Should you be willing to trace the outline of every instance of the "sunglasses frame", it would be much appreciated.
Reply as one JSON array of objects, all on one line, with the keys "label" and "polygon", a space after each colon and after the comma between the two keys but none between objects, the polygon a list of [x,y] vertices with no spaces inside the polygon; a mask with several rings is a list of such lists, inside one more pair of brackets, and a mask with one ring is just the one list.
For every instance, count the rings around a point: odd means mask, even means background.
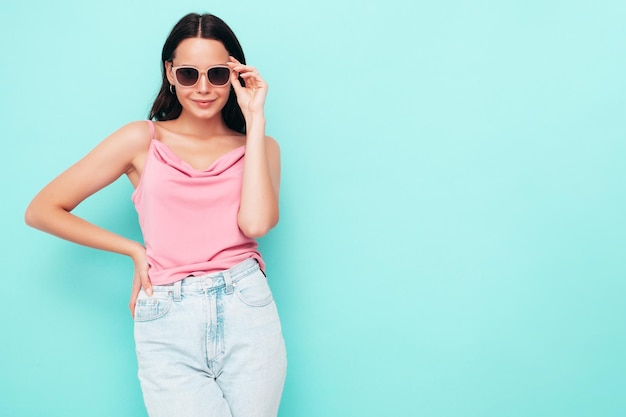
[{"label": "sunglasses frame", "polygon": [[[184,88],[196,86],[199,82],[203,74],[205,75],[209,84],[214,87],[223,87],[227,86],[230,82],[230,74],[231,70],[229,66],[222,64],[214,65],[209,67],[202,71],[197,67],[190,65],[173,66],[172,63],[171,68],[173,77],[177,84]],[[197,79],[195,83],[191,85],[185,85],[180,82],[176,74],[178,70],[188,68],[195,69],[198,73]],[[208,74],[210,70],[215,68],[226,68],[229,72],[229,76],[227,82],[221,85],[217,85],[211,82]]]}]

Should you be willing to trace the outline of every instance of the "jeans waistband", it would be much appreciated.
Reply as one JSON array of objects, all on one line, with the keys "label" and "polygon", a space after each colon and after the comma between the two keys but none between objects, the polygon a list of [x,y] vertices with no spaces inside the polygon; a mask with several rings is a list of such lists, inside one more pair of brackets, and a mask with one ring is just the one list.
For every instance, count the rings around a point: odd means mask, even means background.
[{"label": "jeans waistband", "polygon": [[183,279],[172,284],[152,287],[155,292],[160,291],[165,291],[172,292],[175,298],[180,298],[180,294],[186,292],[205,292],[210,289],[226,286],[226,293],[232,293],[233,289],[233,284],[261,269],[256,259],[250,258],[226,270],[198,276],[190,276]]}]

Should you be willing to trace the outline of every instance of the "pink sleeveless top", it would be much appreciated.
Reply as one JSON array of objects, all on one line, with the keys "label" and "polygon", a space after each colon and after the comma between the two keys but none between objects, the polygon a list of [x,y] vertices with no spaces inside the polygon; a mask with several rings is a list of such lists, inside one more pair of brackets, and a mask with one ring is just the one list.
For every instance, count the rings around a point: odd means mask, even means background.
[{"label": "pink sleeveless top", "polygon": [[172,283],[190,275],[199,275],[226,270],[249,258],[256,258],[263,270],[265,266],[256,241],[245,236],[238,227],[237,217],[239,209],[245,147],[235,149],[220,157],[207,170],[196,170],[176,156],[170,148],[155,138],[153,124],[150,120],[151,142],[140,181],[132,196],[142,230],[149,268],[149,276],[153,285],[163,285]]}]

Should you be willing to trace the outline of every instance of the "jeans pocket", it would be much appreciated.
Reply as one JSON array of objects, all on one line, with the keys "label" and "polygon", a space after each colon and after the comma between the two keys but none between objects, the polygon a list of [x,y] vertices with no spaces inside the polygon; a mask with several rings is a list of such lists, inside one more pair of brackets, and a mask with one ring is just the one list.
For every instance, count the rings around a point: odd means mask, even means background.
[{"label": "jeans pocket", "polygon": [[240,300],[247,305],[253,307],[262,307],[268,305],[273,301],[273,297],[265,275],[260,269],[254,273],[244,278],[236,283],[236,290],[235,292]]},{"label": "jeans pocket", "polygon": [[153,295],[149,298],[142,290],[140,293],[136,303],[134,320],[137,322],[151,321],[162,317],[166,315],[170,309],[173,302],[173,298],[171,292],[167,292],[155,291]]}]

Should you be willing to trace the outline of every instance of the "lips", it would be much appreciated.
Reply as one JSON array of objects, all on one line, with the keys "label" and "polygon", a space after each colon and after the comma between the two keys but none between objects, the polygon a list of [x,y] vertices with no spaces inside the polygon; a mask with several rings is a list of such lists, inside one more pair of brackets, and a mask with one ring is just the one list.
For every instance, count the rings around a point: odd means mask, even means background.
[{"label": "lips", "polygon": [[198,107],[203,108],[207,108],[211,106],[214,102],[216,100],[192,100]]}]

